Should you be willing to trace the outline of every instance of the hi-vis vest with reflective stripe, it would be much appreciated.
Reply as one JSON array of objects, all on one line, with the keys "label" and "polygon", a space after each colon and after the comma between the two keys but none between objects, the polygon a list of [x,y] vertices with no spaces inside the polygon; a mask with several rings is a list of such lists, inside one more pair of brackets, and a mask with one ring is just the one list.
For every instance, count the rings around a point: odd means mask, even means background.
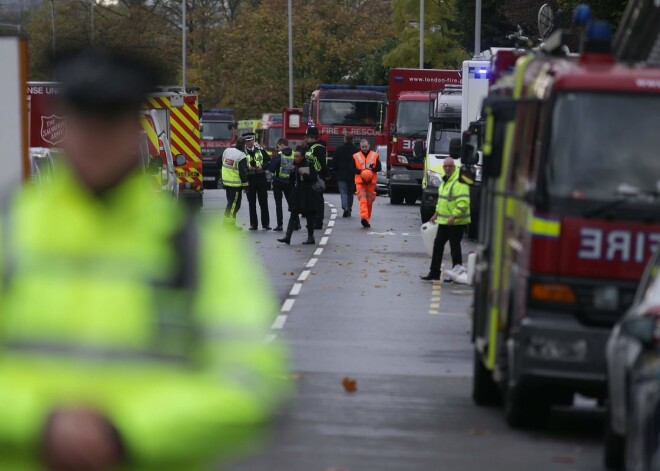
[{"label": "hi-vis vest with reflective stripe", "polygon": [[293,152],[287,156],[281,152],[278,152],[281,158],[279,170],[278,168],[276,175],[282,182],[289,183],[289,178],[293,169],[294,161],[294,157]]},{"label": "hi-vis vest with reflective stripe", "polygon": [[[79,184],[62,163],[49,186],[22,189],[0,221],[0,265],[3,274],[0,292],[0,444],[4,451],[0,455],[0,470],[44,469],[33,464],[48,414],[62,405],[89,406],[106,416],[118,431],[131,462],[121,468],[128,471],[202,469],[216,453],[248,447],[250,437],[259,435],[259,425],[272,411],[286,386],[283,356],[278,346],[263,342],[277,309],[269,291],[254,297],[243,280],[249,279],[262,286],[267,286],[241,239],[223,228],[221,220],[209,218],[190,230],[181,230],[186,224],[185,211],[165,195],[153,193],[146,178],[135,175],[100,199]],[[197,256],[213,252],[213,257]],[[242,433],[230,433],[238,427]]]},{"label": "hi-vis vest with reflective stripe", "polygon": [[[263,168],[264,164],[264,157],[261,149],[255,146],[254,149],[254,155],[252,155],[246,150],[245,154],[248,161],[248,173],[259,173],[264,172]],[[261,170],[257,171],[252,165],[252,163],[255,163],[257,167],[261,167]]]},{"label": "hi-vis vest with reflective stripe", "polygon": [[305,155],[307,158],[312,164],[314,169],[318,172],[320,172],[322,168],[322,165],[314,153],[314,150],[318,147],[323,147],[320,143],[315,143],[309,148]]},{"label": "hi-vis vest with reflective stripe", "polygon": [[[375,151],[371,151],[367,154],[366,159],[361,150],[353,155],[357,170],[362,170],[370,168],[376,164],[378,160],[379,156]],[[360,175],[355,175],[355,185],[365,185]],[[377,184],[377,173],[373,171],[373,176],[371,184]]]},{"label": "hi-vis vest with reflective stripe", "polygon": [[455,169],[453,173],[445,183],[444,179],[439,189],[438,201],[436,206],[437,220],[438,224],[444,225],[448,223],[448,219],[453,215],[455,218],[454,225],[465,225],[471,223],[470,210],[470,191],[469,186],[459,181],[459,169]]},{"label": "hi-vis vest with reflective stripe", "polygon": [[222,162],[221,177],[223,185],[227,187],[239,187],[247,185],[242,183],[240,178],[239,165],[242,160],[246,158],[246,155],[241,151],[235,148],[229,148],[224,151],[222,158]]}]

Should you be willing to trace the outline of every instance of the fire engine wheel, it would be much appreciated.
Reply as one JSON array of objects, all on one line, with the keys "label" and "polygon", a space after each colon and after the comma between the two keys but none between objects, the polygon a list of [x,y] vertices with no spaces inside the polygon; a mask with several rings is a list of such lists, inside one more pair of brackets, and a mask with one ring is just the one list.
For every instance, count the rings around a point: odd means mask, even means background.
[{"label": "fire engine wheel", "polygon": [[401,205],[404,201],[404,197],[405,197],[404,193],[400,190],[398,190],[390,188],[390,203],[393,205]]},{"label": "fire engine wheel", "polygon": [[501,393],[497,384],[493,379],[490,371],[486,368],[481,360],[479,352],[475,349],[473,362],[474,370],[473,372],[472,395],[473,400],[477,406],[498,406],[501,402]]},{"label": "fire engine wheel", "polygon": [[623,470],[625,462],[625,438],[612,430],[611,425],[610,409],[607,407],[604,454],[604,463],[607,470]]},{"label": "fire engine wheel", "polygon": [[540,427],[546,424],[551,406],[550,402],[542,391],[532,389],[520,384],[513,386],[508,386],[505,391],[504,396],[505,420],[510,427],[515,429],[531,427]]},{"label": "fire engine wheel", "polygon": [[416,194],[412,193],[405,195],[405,201],[407,205],[413,205],[416,203],[417,199],[417,198]]}]

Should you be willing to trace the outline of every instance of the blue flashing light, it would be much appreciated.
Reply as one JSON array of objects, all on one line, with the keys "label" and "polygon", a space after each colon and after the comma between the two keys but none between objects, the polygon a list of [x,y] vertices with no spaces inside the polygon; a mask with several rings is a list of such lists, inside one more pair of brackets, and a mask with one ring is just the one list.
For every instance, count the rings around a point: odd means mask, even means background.
[{"label": "blue flashing light", "polygon": [[402,82],[404,81],[404,77],[402,76],[395,76],[394,79],[395,82]]},{"label": "blue flashing light", "polygon": [[366,90],[373,91],[384,92],[388,91],[386,86],[368,86],[362,85],[360,86],[356,86],[356,89],[361,90]]},{"label": "blue flashing light", "polygon": [[610,24],[606,21],[601,20],[597,20],[590,23],[587,30],[587,38],[589,41],[604,42],[610,42],[612,39],[612,29]]},{"label": "blue flashing light", "polygon": [[341,89],[346,90],[344,89],[349,89],[352,87],[348,85],[330,84],[321,84],[320,86],[319,84],[319,89],[327,90],[336,89],[340,90]]},{"label": "blue flashing light", "polygon": [[234,110],[230,109],[206,109],[208,110],[204,110],[204,112],[212,113],[225,114],[232,114]]},{"label": "blue flashing light", "polygon": [[271,119],[273,123],[281,123],[283,121],[282,116],[275,116],[271,118]]},{"label": "blue flashing light", "polygon": [[372,91],[387,92],[387,86],[373,86],[363,85],[355,86],[339,84],[321,84],[318,89],[325,90],[333,90],[331,89],[340,90],[351,90],[349,89],[358,90],[367,90]]},{"label": "blue flashing light", "polygon": [[574,14],[573,23],[574,21],[575,26],[582,27],[586,26],[591,20],[591,14],[592,16],[591,8],[585,4],[581,4],[576,7]]},{"label": "blue flashing light", "polygon": [[482,67],[469,67],[468,70],[468,78],[479,79],[488,79],[490,74],[490,72],[488,68]]}]

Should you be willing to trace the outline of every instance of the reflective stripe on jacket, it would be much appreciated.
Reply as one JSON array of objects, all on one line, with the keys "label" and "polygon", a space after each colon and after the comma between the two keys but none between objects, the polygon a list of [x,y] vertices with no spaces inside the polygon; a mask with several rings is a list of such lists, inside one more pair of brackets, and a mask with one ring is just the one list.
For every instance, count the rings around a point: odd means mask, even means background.
[{"label": "reflective stripe on jacket", "polygon": [[323,147],[321,144],[317,143],[314,144],[310,146],[305,155],[307,158],[312,164],[314,169],[318,172],[320,172],[323,167],[323,165],[318,159],[314,153],[314,150],[318,147]]},{"label": "reflective stripe on jacket", "polygon": [[454,172],[447,181],[443,181],[439,189],[438,201],[436,206],[437,220],[438,224],[447,225],[449,217],[455,216],[455,225],[465,225],[471,223],[470,210],[470,193],[469,186],[459,181],[459,169],[455,169]]},{"label": "reflective stripe on jacket", "polygon": [[[265,172],[264,167],[264,157],[261,149],[255,146],[254,149],[254,153],[252,154],[246,150],[245,153],[248,160],[248,173],[252,174]],[[257,171],[256,167],[260,167],[261,169]],[[253,166],[254,163],[257,166]]]},{"label": "reflective stripe on jacket", "polygon": [[[360,151],[353,155],[354,160],[355,164],[357,170],[373,169],[377,164],[379,157],[375,151],[371,151],[367,154],[366,159],[363,153]],[[365,185],[362,179],[360,174],[355,174],[355,184],[358,186]],[[371,184],[376,185],[378,176],[377,172],[373,171],[373,176]]]},{"label": "reflective stripe on jacket", "polygon": [[279,152],[280,160],[280,165],[276,172],[276,176],[284,183],[289,183],[289,179],[293,168],[294,161],[294,157],[293,153],[287,155],[282,152]]},{"label": "reflective stripe on jacket", "polygon": [[[185,211],[164,195],[153,193],[146,178],[134,175],[100,199],[81,186],[62,163],[51,184],[38,189],[26,187],[14,198],[0,223],[0,313],[0,447],[13,453],[0,456],[1,469],[28,470],[42,443],[44,426],[50,413],[63,405],[92,407],[108,418],[118,431],[129,461],[121,470],[168,470],[197,469],[218,453],[249,448],[249,440],[260,437],[260,423],[266,419],[286,389],[283,353],[278,346],[263,342],[277,309],[262,273],[239,237],[224,229],[220,218],[193,223],[185,215]],[[254,296],[245,278],[262,287],[259,296]],[[181,230],[192,224],[195,230]]]},{"label": "reflective stripe on jacket", "polygon": [[240,161],[246,158],[246,155],[241,151],[235,148],[229,148],[224,151],[222,158],[222,162],[221,177],[223,185],[227,187],[240,187],[247,185],[241,181],[239,169]]}]

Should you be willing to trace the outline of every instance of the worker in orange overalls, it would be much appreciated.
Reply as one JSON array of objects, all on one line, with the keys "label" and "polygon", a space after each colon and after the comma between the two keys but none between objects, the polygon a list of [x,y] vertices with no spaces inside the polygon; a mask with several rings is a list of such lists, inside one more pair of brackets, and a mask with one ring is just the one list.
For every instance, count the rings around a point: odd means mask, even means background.
[{"label": "worker in orange overalls", "polygon": [[366,228],[372,227],[370,225],[373,203],[376,198],[376,194],[377,174],[382,168],[377,152],[372,150],[369,142],[364,138],[360,143],[360,151],[353,155],[355,174],[356,195],[359,201],[361,222],[362,226]]}]

